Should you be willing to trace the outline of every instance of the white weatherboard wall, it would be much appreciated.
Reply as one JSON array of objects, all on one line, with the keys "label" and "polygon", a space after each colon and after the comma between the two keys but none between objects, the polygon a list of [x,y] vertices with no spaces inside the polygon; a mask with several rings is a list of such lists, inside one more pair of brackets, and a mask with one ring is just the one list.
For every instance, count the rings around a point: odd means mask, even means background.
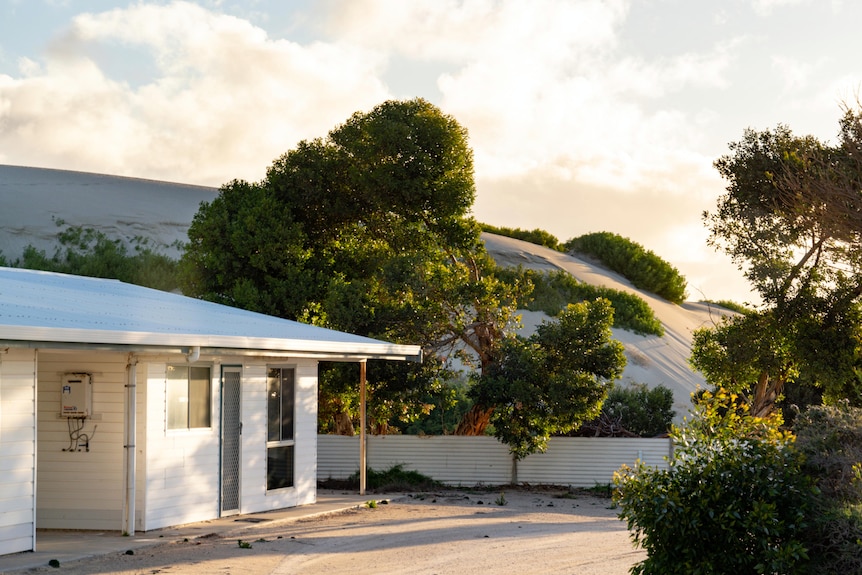
[{"label": "white weatherboard wall", "polygon": [[[251,513],[313,503],[316,499],[317,413],[317,383],[318,365],[316,360],[305,359],[253,364],[246,362],[243,372],[243,384],[241,413],[243,422],[241,449],[242,464],[240,513]],[[295,487],[268,492],[266,488],[267,387],[266,376],[268,367],[295,367]]]},{"label": "white weatherboard wall", "polygon": [[[405,470],[413,470],[450,485],[473,485],[477,484],[500,485],[512,483],[512,460],[507,447],[492,437],[387,435],[368,437],[367,463],[370,468],[380,471],[402,464]],[[613,472],[625,464],[632,465],[638,458],[648,465],[667,468],[665,457],[671,453],[672,443],[667,439],[592,438],[551,438],[546,454],[533,454],[519,462],[517,481],[523,483],[569,485],[576,487],[591,487],[612,482]],[[344,479],[359,470],[359,438],[333,435],[320,435],[318,439],[318,479]]]},{"label": "white weatherboard wall", "polygon": [[35,549],[35,530],[34,519],[35,509],[36,435],[37,424],[36,413],[36,355],[34,350],[11,349],[0,353],[0,555]]},{"label": "white weatherboard wall", "polygon": [[[123,485],[123,446],[126,370],[127,355],[121,353],[78,351],[40,351],[38,355],[38,422],[37,527],[57,529],[99,529],[120,530],[122,523],[124,490]],[[89,451],[68,451],[71,442],[68,419],[59,416],[61,403],[61,388],[63,373],[84,372],[92,374],[92,416],[85,421],[83,432],[90,436]]]},{"label": "white weatherboard wall", "polygon": [[[146,363],[145,373],[138,372],[137,386],[146,385],[146,418],[138,421],[138,430],[144,424],[146,428],[145,438],[138,433],[137,450],[144,462],[137,470],[137,478],[146,477],[143,491],[137,483],[136,514],[136,528],[146,531],[168,526],[207,520],[218,517],[219,471],[219,423],[220,419],[219,384],[219,367],[203,359],[193,365],[211,367],[211,423],[211,427],[199,429],[168,430],[166,420],[166,375],[168,362],[151,360]],[[184,358],[176,355],[169,364],[184,364]]]},{"label": "white weatherboard wall", "polygon": [[[142,516],[141,509],[147,508],[139,528],[145,531],[180,524],[209,520],[219,516],[220,462],[220,366],[242,366],[241,385],[241,419],[242,423],[240,481],[240,512],[246,514],[312,503],[316,500],[315,462],[317,447],[317,360],[292,360],[285,362],[222,357],[219,363],[211,362],[213,381],[212,428],[177,431],[166,429],[165,414],[166,391],[165,378],[167,363],[149,363],[146,376],[147,397],[145,453],[146,484],[138,493],[138,518]],[[267,492],[266,487],[267,391],[266,380],[267,368],[273,366],[296,367],[295,438],[295,487]],[[195,365],[207,365],[207,358],[203,357]],[[139,433],[138,446],[140,452],[144,440]]]}]

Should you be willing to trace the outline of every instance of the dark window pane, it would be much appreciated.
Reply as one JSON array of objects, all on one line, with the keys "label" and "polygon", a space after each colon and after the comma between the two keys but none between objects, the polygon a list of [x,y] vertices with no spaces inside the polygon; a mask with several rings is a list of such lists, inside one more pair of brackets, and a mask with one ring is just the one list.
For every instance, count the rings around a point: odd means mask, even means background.
[{"label": "dark window pane", "polygon": [[281,398],[280,369],[275,368],[268,371],[267,384],[267,408],[268,428],[267,441],[281,441]]},{"label": "dark window pane", "polygon": [[282,394],[281,401],[281,440],[292,440],[294,437],[294,369],[282,369],[281,390]]},{"label": "dark window pane", "polygon": [[292,487],[294,484],[294,446],[286,446],[272,447],[267,449],[267,490],[271,490]]}]

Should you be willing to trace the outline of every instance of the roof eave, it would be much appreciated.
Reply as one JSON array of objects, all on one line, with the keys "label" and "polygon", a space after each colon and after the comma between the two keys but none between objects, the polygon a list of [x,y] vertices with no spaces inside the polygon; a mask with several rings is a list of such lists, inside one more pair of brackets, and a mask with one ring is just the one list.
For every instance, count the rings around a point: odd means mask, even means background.
[{"label": "roof eave", "polygon": [[279,338],[138,332],[121,332],[106,330],[86,330],[78,329],[11,326],[0,326],[0,346],[38,348],[68,348],[124,351],[140,353],[169,353],[198,346],[205,355],[238,355],[307,357],[322,359],[358,361],[364,359],[381,359],[422,362],[421,346],[392,344],[384,342],[352,342]]}]

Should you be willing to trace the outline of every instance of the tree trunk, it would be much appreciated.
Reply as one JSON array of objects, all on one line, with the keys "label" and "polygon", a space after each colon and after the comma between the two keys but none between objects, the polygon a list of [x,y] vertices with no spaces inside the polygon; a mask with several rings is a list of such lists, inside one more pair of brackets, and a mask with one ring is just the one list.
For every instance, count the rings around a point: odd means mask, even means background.
[{"label": "tree trunk", "polygon": [[493,407],[489,408],[479,405],[474,405],[461,419],[455,431],[455,435],[472,436],[479,436],[483,435],[489,423],[491,415],[494,409]]},{"label": "tree trunk", "polygon": [[339,411],[333,417],[335,426],[335,430],[338,435],[351,436],[355,434],[354,428],[349,414],[343,411]]},{"label": "tree trunk", "polygon": [[780,376],[773,379],[769,377],[769,373],[764,371],[761,374],[755,386],[755,391],[753,400],[751,404],[750,414],[756,417],[767,417],[775,410],[775,403],[783,390],[786,377]]}]

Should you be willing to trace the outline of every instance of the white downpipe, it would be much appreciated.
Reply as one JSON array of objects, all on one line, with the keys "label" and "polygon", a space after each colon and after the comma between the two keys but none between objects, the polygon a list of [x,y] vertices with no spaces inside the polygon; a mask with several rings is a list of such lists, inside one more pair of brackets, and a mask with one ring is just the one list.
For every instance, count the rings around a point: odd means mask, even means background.
[{"label": "white downpipe", "polygon": [[135,507],[136,493],[136,384],[137,357],[130,355],[127,367],[127,377],[125,411],[125,420],[126,424],[125,431],[125,490],[124,513],[124,533],[130,536],[135,534],[135,519],[136,511]]},{"label": "white downpipe", "polygon": [[359,491],[360,495],[365,495],[367,478],[367,445],[366,422],[366,416],[367,408],[366,403],[367,399],[366,394],[366,361],[361,359],[360,364],[360,463],[359,472],[360,482]]},{"label": "white downpipe", "polygon": [[197,361],[200,357],[200,346],[193,346],[189,352],[186,356],[187,363],[193,363]]}]

